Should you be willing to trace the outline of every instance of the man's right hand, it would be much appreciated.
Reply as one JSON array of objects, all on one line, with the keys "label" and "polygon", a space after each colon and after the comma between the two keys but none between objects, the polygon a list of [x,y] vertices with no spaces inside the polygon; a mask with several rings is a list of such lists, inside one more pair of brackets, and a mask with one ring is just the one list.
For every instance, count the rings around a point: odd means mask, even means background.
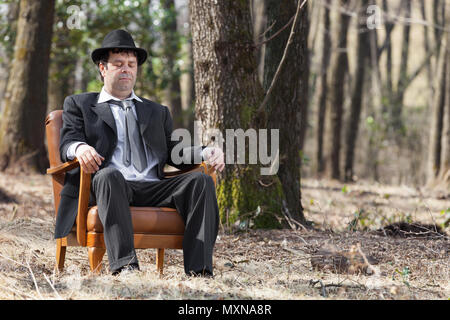
[{"label": "man's right hand", "polygon": [[76,148],[75,155],[79,162],[82,169],[87,173],[94,173],[99,170],[100,166],[105,159],[100,155],[97,152],[94,148],[86,144],[81,144]]}]

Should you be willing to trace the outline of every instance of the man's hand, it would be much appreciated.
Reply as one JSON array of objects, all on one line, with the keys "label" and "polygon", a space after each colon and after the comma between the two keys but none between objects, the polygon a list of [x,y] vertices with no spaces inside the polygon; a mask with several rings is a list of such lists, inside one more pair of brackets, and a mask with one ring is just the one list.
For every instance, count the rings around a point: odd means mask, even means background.
[{"label": "man's hand", "polygon": [[219,148],[215,147],[207,147],[202,151],[202,155],[205,160],[209,164],[214,168],[214,170],[221,172],[224,168],[225,166],[224,159],[224,155],[223,151]]},{"label": "man's hand", "polygon": [[94,148],[86,144],[81,144],[76,148],[75,154],[79,162],[82,169],[87,173],[94,173],[99,170],[99,167],[105,159],[100,155],[97,152]]}]

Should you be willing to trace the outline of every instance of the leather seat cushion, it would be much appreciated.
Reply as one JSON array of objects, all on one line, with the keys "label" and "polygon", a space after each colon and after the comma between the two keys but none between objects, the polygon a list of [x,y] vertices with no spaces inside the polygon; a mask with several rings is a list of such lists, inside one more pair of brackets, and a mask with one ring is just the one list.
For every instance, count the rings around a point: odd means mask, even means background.
[{"label": "leather seat cushion", "polygon": [[[177,209],[162,207],[130,207],[131,214],[134,231],[136,233],[165,234],[178,234],[183,235],[185,226],[182,217],[176,210]],[[99,218],[97,205],[89,208],[87,219],[87,231],[90,232],[103,233],[103,226]]]}]

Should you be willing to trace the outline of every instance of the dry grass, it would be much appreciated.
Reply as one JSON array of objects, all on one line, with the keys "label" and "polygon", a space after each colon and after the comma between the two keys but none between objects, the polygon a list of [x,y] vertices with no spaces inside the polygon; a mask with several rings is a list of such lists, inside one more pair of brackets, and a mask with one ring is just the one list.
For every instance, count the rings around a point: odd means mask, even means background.
[{"label": "dry grass", "polygon": [[[178,250],[167,250],[164,276],[160,279],[155,266],[155,250],[137,250],[142,272],[123,274],[115,278],[108,273],[106,256],[101,276],[89,273],[86,248],[71,247],[67,250],[65,271],[54,273],[55,245],[53,238],[54,219],[52,213],[51,183],[48,177],[39,175],[25,176],[11,176],[0,174],[0,184],[7,193],[1,196],[0,214],[0,299],[326,299],[446,299],[450,297],[449,257],[450,245],[448,237],[439,236],[434,239],[385,237],[372,231],[392,221],[410,219],[424,223],[442,223],[445,218],[439,212],[450,208],[450,198],[431,196],[410,188],[360,184],[345,187],[335,182],[308,180],[303,182],[303,201],[308,219],[315,221],[317,231],[269,230],[252,230],[229,233],[221,232],[217,241],[214,258],[215,277],[211,279],[185,277],[183,270],[182,252]],[[361,274],[343,274],[312,269],[310,260],[322,247],[333,248],[340,251],[350,251],[359,245],[363,254],[378,259],[371,275]],[[354,212],[363,209],[367,215],[360,219],[352,232],[348,230],[349,223],[354,219]]]}]

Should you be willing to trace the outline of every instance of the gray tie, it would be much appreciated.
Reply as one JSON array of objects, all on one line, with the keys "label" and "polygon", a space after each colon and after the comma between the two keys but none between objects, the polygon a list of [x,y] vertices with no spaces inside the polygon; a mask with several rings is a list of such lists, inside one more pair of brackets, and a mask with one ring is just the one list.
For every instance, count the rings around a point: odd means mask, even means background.
[{"label": "gray tie", "polygon": [[133,104],[131,100],[123,100],[122,103],[126,113],[125,118],[125,137],[124,146],[123,163],[127,166],[129,166],[131,162],[135,168],[141,173],[147,166],[147,161],[143,143],[136,118],[134,116],[132,109]]}]

